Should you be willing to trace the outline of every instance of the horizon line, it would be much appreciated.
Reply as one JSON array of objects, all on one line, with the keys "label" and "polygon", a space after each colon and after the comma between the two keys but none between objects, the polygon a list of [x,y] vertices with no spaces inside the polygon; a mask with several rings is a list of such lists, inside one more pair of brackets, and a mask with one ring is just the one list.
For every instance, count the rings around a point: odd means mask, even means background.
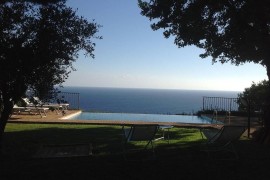
[{"label": "horizon line", "polygon": [[106,86],[108,87],[102,86],[86,86],[74,85],[76,86],[68,85],[61,85],[64,87],[56,86],[60,88],[70,87],[87,88],[97,88],[114,89],[134,89],[151,90],[178,90],[195,91],[225,91],[238,92],[242,92],[244,91],[236,90],[222,90],[210,89],[212,90],[208,89],[186,89],[170,88],[155,88],[139,87],[112,87]]}]

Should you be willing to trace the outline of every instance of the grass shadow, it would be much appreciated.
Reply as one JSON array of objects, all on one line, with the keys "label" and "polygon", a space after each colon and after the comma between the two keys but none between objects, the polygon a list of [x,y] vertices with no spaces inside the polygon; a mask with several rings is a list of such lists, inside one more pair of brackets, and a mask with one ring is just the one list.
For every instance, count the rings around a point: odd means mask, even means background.
[{"label": "grass shadow", "polygon": [[[121,126],[85,125],[36,125],[14,124],[8,126],[5,135],[5,144],[6,155],[1,157],[1,170],[0,179],[39,179],[83,179],[87,178],[96,179],[151,179],[217,179],[221,180],[252,179],[268,179],[270,175],[268,168],[270,161],[270,147],[256,143],[250,140],[242,140],[235,144],[240,156],[240,160],[228,161],[220,161],[207,158],[204,152],[199,151],[198,147],[201,141],[200,132],[196,129],[172,128],[170,132],[170,144],[165,140],[155,141],[156,154],[157,158],[152,161],[137,162],[125,161],[122,156],[121,137]],[[31,158],[39,146],[43,144],[62,144],[85,143],[90,141],[94,147],[93,156],[87,157],[59,158],[37,159]],[[140,146],[140,144],[134,144],[134,146]]]}]

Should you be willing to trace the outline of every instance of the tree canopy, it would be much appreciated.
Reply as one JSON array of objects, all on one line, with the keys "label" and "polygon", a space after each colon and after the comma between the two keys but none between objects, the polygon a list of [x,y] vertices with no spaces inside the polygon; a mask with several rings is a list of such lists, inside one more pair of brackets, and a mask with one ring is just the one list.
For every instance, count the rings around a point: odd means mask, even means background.
[{"label": "tree canopy", "polygon": [[40,81],[55,84],[61,83],[66,79],[69,72],[67,68],[72,68],[72,64],[77,58],[79,50],[84,49],[86,53],[92,57],[94,57],[93,53],[95,44],[91,42],[91,39],[98,30],[98,25],[95,23],[90,23],[86,20],[80,17],[76,16],[74,11],[62,2],[56,4],[38,5],[28,2],[13,1],[1,5],[0,10],[1,15],[0,20],[1,25],[0,27],[1,33],[0,38],[1,46],[0,50],[1,86],[3,89],[5,82],[8,82],[11,88],[13,84],[18,84],[19,80],[23,81],[25,85],[34,85],[40,83]]},{"label": "tree canopy", "polygon": [[5,125],[13,106],[24,94],[28,87],[44,89],[50,90],[54,85],[63,83],[73,69],[72,63],[78,58],[79,51],[84,50],[86,56],[94,57],[93,53],[95,45],[92,38],[101,39],[96,34],[100,26],[94,20],[90,23],[87,19],[78,16],[72,8],[66,6],[66,0],[51,0],[47,1],[41,0],[26,0],[22,1],[12,0],[6,0],[0,2],[0,104],[2,105],[0,118],[0,137],[3,132]]},{"label": "tree canopy", "polygon": [[268,49],[270,42],[270,7],[267,0],[262,0],[258,1],[252,0],[222,0],[218,1],[206,0],[150,0],[148,1],[138,0],[142,15],[147,17],[153,22],[151,26],[153,30],[163,29],[163,33],[166,38],[171,36],[175,37],[174,43],[180,47],[191,45],[194,45],[205,50],[203,54],[199,55],[203,58],[211,56],[214,62],[230,62],[237,65],[247,62],[261,63],[259,64],[270,66],[270,52]]},{"label": "tree canopy", "polygon": [[[253,82],[252,81],[252,85],[244,90],[243,92],[238,94],[239,104],[239,109],[242,110],[247,111],[247,106],[249,106],[250,110],[253,111],[260,111],[262,110],[264,105],[267,104],[267,98],[269,86],[269,81],[265,80],[263,80],[257,83]],[[243,98],[244,102],[243,104],[242,100]],[[244,104],[245,103],[247,104]]]},{"label": "tree canopy", "polygon": [[[165,38],[174,37],[174,42],[179,48],[191,45],[204,49],[206,51],[199,56],[203,58],[212,57],[212,62],[219,62],[223,63],[230,62],[236,65],[242,64],[248,62],[258,63],[266,67],[268,78],[270,80],[270,53],[269,49],[270,41],[270,8],[268,0],[261,0],[259,1],[251,0],[178,0],[138,0],[138,4],[141,9],[141,14],[149,18],[152,22],[151,26],[153,30],[162,30]],[[263,107],[265,128],[267,129],[262,137],[263,141],[270,143],[270,88],[268,85],[267,92],[267,96]]]}]

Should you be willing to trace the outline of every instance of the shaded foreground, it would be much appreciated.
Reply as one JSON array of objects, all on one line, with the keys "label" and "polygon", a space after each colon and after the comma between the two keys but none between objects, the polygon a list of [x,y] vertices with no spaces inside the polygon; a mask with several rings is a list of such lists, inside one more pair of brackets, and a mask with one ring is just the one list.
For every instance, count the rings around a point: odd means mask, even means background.
[{"label": "shaded foreground", "polygon": [[[220,160],[220,157],[228,156],[224,154],[208,157],[205,152],[200,151],[200,145],[202,141],[198,129],[174,128],[170,131],[170,144],[165,140],[156,141],[156,154],[157,158],[154,161],[148,153],[137,153],[130,156],[130,161],[123,160],[121,142],[121,130],[120,126],[91,125],[63,125],[57,124],[53,125],[35,124],[9,124],[6,130],[5,143],[5,152],[1,156],[1,167],[0,179],[105,179],[208,179],[253,179],[260,180],[269,179],[270,175],[268,168],[270,161],[270,147],[256,143],[244,137],[235,145],[240,157],[240,160]],[[40,146],[46,144],[77,144],[79,143],[91,143],[93,146],[93,155],[85,157],[39,158],[33,158]],[[133,148],[141,146],[136,144]]]}]

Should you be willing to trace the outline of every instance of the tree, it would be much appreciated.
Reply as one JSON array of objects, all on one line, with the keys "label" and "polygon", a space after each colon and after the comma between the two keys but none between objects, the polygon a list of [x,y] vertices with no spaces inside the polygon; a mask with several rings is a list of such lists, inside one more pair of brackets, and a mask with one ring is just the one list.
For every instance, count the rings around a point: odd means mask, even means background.
[{"label": "tree", "polygon": [[13,106],[25,93],[27,88],[31,88],[41,90],[51,90],[54,85],[63,83],[67,79],[70,72],[74,70],[72,63],[77,59],[79,51],[84,50],[85,55],[95,58],[93,53],[95,45],[92,38],[100,39],[101,37],[94,35],[97,33],[100,26],[94,22],[89,22],[82,17],[77,16],[75,11],[71,8],[66,6],[66,0],[23,0],[19,1],[15,0],[5,0],[0,2],[0,103],[1,107],[0,124],[0,148],[3,140],[4,130],[7,122],[12,111]]},{"label": "tree", "polygon": [[[269,87],[269,81],[265,80],[263,80],[257,83],[253,82],[252,81],[252,85],[244,90],[243,92],[238,94],[238,98],[239,110],[242,111],[247,111],[247,104],[247,102],[250,107],[250,109],[252,112],[257,111],[261,111],[266,103],[267,92],[268,93],[267,91]],[[246,104],[243,104],[242,98],[246,103]]]},{"label": "tree", "polygon": [[[261,114],[268,102],[267,101],[268,92],[269,88],[269,81],[265,80],[263,80],[258,83],[252,82],[252,84],[249,88],[245,88],[244,92],[238,94],[238,98],[239,110],[242,111],[247,112],[248,117],[248,121],[247,125],[248,129],[248,138],[250,134],[251,118],[251,116],[258,116],[259,119],[261,119]],[[267,142],[269,141],[269,137],[267,133],[264,133],[264,129],[261,129],[261,131],[257,131],[257,133],[252,135],[259,141],[263,141]]]},{"label": "tree", "polygon": [[[151,26],[153,30],[163,29],[163,34],[167,39],[171,36],[175,37],[174,43],[180,48],[191,45],[204,49],[205,51],[200,57],[205,58],[211,56],[213,63],[219,61],[222,63],[230,62],[236,65],[242,64],[248,62],[258,63],[266,67],[268,78],[270,78],[270,53],[269,49],[270,41],[270,7],[267,0],[262,0],[258,1],[252,0],[221,0],[217,1],[209,0],[151,0],[147,1],[138,0],[138,4],[141,9],[141,14],[147,17],[153,22]],[[267,103],[264,107],[264,116],[266,131],[270,138],[270,89],[268,89]]]}]

